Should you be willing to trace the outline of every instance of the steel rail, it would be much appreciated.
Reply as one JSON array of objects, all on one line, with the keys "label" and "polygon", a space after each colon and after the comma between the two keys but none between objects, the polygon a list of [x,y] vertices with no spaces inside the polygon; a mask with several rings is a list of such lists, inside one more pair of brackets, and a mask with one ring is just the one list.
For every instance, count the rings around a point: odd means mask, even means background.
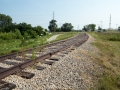
[{"label": "steel rail", "polygon": [[82,44],[83,43],[88,39],[88,35],[84,34],[82,35],[80,36],[82,36],[80,40],[81,41],[77,41],[70,43],[70,44],[60,48],[60,49],[50,52],[39,57],[34,60],[28,60],[24,62],[13,66],[14,67],[7,68],[1,71],[0,72],[0,80],[10,75],[21,71],[27,67],[35,64],[36,63],[51,57],[52,55],[56,54],[56,53],[61,51],[71,46],[72,45],[74,45],[80,43]]},{"label": "steel rail", "polygon": [[[17,55],[21,55],[24,51],[25,53],[33,51],[35,49],[40,48],[40,45],[39,47],[27,49],[23,51],[16,52],[4,55],[0,56],[0,61],[4,61],[6,59],[12,58],[16,56]],[[67,39],[54,42],[49,44],[45,44],[44,48],[45,47],[48,47],[58,44],[65,42],[65,41],[73,39],[75,36],[72,37]]]}]

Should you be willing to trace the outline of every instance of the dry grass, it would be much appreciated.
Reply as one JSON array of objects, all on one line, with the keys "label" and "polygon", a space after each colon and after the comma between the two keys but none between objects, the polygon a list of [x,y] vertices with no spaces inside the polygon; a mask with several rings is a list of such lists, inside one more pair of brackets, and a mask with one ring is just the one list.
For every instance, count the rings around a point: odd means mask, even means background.
[{"label": "dry grass", "polygon": [[[92,44],[99,48],[101,52],[99,57],[94,56],[94,61],[96,62],[104,68],[104,70],[103,75],[99,77],[99,81],[96,89],[94,90],[120,90],[120,42],[118,41],[109,41],[109,37],[103,33],[89,33],[93,36],[94,36],[95,39],[96,37],[96,42],[95,42]],[[115,34],[110,33],[110,34],[111,36],[112,34],[114,38]],[[109,36],[109,33],[107,33],[108,34]]]}]

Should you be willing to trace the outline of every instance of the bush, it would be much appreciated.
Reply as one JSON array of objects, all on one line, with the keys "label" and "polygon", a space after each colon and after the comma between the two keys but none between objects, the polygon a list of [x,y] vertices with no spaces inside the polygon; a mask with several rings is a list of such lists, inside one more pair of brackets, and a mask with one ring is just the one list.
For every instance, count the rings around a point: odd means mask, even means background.
[{"label": "bush", "polygon": [[4,40],[0,38],[0,43],[4,43]]},{"label": "bush", "polygon": [[106,31],[106,29],[103,29],[103,31]]},{"label": "bush", "polygon": [[108,39],[111,41],[116,41],[117,39],[117,37],[113,36]]},{"label": "bush", "polygon": [[120,34],[113,34],[115,35],[111,35],[109,39],[111,41],[120,41]]},{"label": "bush", "polygon": [[21,42],[20,47],[26,46],[26,41],[23,37],[23,39],[21,39]]},{"label": "bush", "polygon": [[30,37],[28,33],[26,32],[24,32],[24,36],[23,34],[24,39],[29,39]]},{"label": "bush", "polygon": [[36,31],[32,30],[31,29],[29,33],[32,39],[33,38],[37,38],[38,35],[37,35]]},{"label": "bush", "polygon": [[15,39],[16,37],[15,33],[11,32],[7,33],[1,33],[0,35],[0,39],[7,40]]},{"label": "bush", "polygon": [[21,31],[20,33],[19,29],[15,29],[16,39],[21,39],[22,38]]}]

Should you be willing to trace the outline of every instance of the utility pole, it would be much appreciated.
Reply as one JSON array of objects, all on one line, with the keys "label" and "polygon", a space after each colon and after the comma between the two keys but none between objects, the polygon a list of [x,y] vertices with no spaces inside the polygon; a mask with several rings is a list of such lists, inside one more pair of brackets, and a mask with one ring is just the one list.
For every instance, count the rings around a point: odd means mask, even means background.
[{"label": "utility pole", "polygon": [[53,21],[54,19],[54,10],[53,12]]},{"label": "utility pole", "polygon": [[98,26],[97,30],[99,30],[100,25],[98,24],[96,25]]},{"label": "utility pole", "polygon": [[118,24],[116,24],[116,31],[118,28],[118,26],[117,28]]},{"label": "utility pole", "polygon": [[77,30],[79,30],[79,26],[78,24]]},{"label": "utility pole", "polygon": [[109,28],[111,31],[111,13],[110,16]]},{"label": "utility pole", "polygon": [[61,22],[60,24],[60,32],[61,30]]},{"label": "utility pole", "polygon": [[102,22],[104,21],[100,21],[101,23],[101,29],[102,27]]},{"label": "utility pole", "polygon": [[[53,12],[53,25],[54,23],[54,10]],[[54,24],[53,26],[53,30],[55,33]]]}]

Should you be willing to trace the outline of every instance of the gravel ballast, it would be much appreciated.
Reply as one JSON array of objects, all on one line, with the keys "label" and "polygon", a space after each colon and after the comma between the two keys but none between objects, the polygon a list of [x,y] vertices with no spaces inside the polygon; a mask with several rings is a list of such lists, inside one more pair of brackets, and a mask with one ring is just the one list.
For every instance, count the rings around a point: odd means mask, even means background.
[{"label": "gravel ballast", "polygon": [[[97,55],[99,51],[97,48],[90,44],[90,43],[94,41],[94,38],[89,35],[89,39],[83,44],[81,46],[77,47],[71,52],[62,56],[62,52],[52,56],[60,59],[58,61],[54,61],[53,65],[50,65],[38,63],[37,66],[40,66],[47,67],[43,70],[38,70],[30,67],[25,69],[24,71],[30,72],[35,74],[35,76],[33,78],[29,79],[25,79],[20,77],[16,75],[11,75],[5,78],[4,81],[12,83],[16,85],[17,87],[13,90],[87,90],[94,86],[94,84],[96,80],[97,79],[95,75],[99,73],[101,69],[101,67],[94,62],[93,59],[95,57],[91,57],[90,53],[92,52],[92,54]],[[49,61],[48,59],[47,61]]]}]

